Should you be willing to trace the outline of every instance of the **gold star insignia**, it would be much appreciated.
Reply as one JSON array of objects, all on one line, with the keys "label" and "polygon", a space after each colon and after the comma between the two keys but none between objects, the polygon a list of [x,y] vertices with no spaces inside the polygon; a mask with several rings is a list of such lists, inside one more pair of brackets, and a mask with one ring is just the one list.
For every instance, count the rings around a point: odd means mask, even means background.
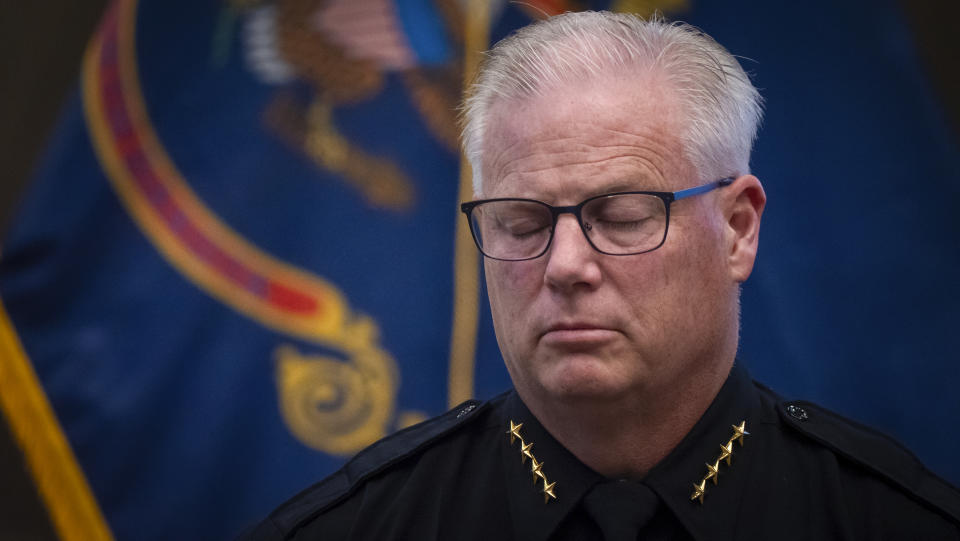
[{"label": "gold star insignia", "polygon": [[719,484],[718,483],[718,473],[719,469],[720,459],[719,459],[712,465],[708,463],[706,465],[708,472],[704,480],[708,480],[712,479],[715,485]]},{"label": "gold star insignia", "polygon": [[729,441],[726,446],[721,446],[721,455],[717,460],[726,460],[727,465],[730,467],[733,450],[733,441]]},{"label": "gold star insignia", "polygon": [[534,484],[536,484],[538,477],[545,479],[545,475],[543,474],[542,469],[543,463],[537,461],[535,457],[531,457],[532,461],[531,468],[533,479]]},{"label": "gold star insignia", "polygon": [[745,426],[745,420],[738,425],[731,425],[735,432],[730,441],[739,441],[740,445],[743,446],[743,439],[744,435],[749,435],[750,433],[746,431]]},{"label": "gold star insignia", "polygon": [[507,433],[510,437],[510,444],[512,445],[517,437],[522,441],[522,437],[520,436],[519,431],[523,425],[523,423],[516,424],[510,419],[510,428]]},{"label": "gold star insignia", "polygon": [[[533,456],[531,452],[533,446],[533,442],[521,446],[521,455],[522,453],[521,460],[524,464],[527,457],[532,458]],[[522,439],[521,442],[522,444]]]},{"label": "gold star insignia", "polygon": [[751,434],[746,429],[746,421],[744,420],[738,425],[731,425],[735,433],[730,438],[725,445],[721,445],[721,455],[712,463],[706,463],[707,473],[699,483],[694,483],[694,491],[690,498],[691,501],[698,500],[702,505],[705,495],[707,483],[711,479],[716,487],[719,483],[719,471],[721,462],[726,461],[727,467],[731,466],[734,444],[735,441],[739,441],[742,447],[744,445],[743,440],[745,435]]},{"label": "gold star insignia", "polygon": [[544,485],[543,489],[544,497],[544,502],[547,503],[551,499],[556,499],[556,496],[554,492],[554,488],[556,484],[556,482],[551,483],[547,484],[546,478],[544,476]]},{"label": "gold star insignia", "polygon": [[543,467],[544,463],[537,460],[532,452],[533,442],[525,442],[520,433],[523,423],[515,423],[512,419],[509,422],[509,428],[506,433],[510,438],[510,442],[511,446],[518,438],[520,443],[521,459],[521,463],[525,465],[527,457],[531,459],[531,471],[534,487],[539,479],[543,479],[544,487],[543,485],[544,501],[545,505],[551,499],[557,499],[555,492],[556,482],[548,483],[546,475],[543,471]]},{"label": "gold star insignia", "polygon": [[698,484],[694,483],[694,491],[690,498],[692,500],[700,499],[698,500],[702,505],[706,489],[706,478]]}]

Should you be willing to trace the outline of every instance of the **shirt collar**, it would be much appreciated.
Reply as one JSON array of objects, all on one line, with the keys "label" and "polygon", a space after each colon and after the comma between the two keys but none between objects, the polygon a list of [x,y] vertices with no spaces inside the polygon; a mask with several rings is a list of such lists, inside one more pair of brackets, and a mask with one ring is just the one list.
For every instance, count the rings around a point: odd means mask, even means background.
[{"label": "shirt collar", "polygon": [[[503,434],[500,446],[506,479],[507,497],[515,538],[535,541],[547,539],[567,515],[577,506],[584,495],[592,486],[605,478],[581,462],[551,436],[530,411],[514,391],[508,395],[503,411],[502,428]],[[516,432],[523,438],[514,438],[513,444],[508,433],[511,422],[522,425]],[[545,479],[548,485],[554,483],[552,490],[556,498],[544,501]],[[534,483],[533,458],[541,465],[542,477],[537,477]],[[525,444],[533,446],[528,449],[531,457],[524,457],[521,446]]]},{"label": "shirt collar", "polygon": [[[736,363],[724,384],[707,410],[677,447],[651,470],[643,482],[653,489],[694,539],[733,539],[742,497],[748,488],[752,467],[761,453],[759,437],[754,442],[749,433],[743,437],[743,444],[734,441],[729,467],[723,459],[718,469],[718,483],[707,480],[703,503],[690,497],[720,456],[736,432],[733,427],[744,421],[746,432],[760,428],[758,395],[746,370]],[[567,515],[573,511],[588,490],[605,478],[581,462],[549,434],[514,391],[509,394],[502,410],[502,435],[500,447],[506,479],[508,505],[516,538],[534,541],[547,539]],[[535,484],[532,469],[534,457],[548,483],[557,483],[552,487],[556,498],[544,503],[544,479],[538,477]],[[511,422],[521,425],[512,444],[509,432]],[[530,456],[523,460],[521,446],[532,443]]]},{"label": "shirt collar", "polygon": [[[736,362],[727,379],[714,400],[703,415],[675,449],[649,472],[644,482],[656,492],[694,539],[733,539],[741,507],[742,496],[749,488],[751,473],[761,453],[761,438],[754,438],[748,433],[761,429],[759,396],[746,369]],[[697,486],[706,479],[703,501],[692,496],[699,492]],[[740,439],[736,439],[737,428],[742,422],[747,433]],[[709,470],[719,462],[716,484]],[[732,451],[729,466],[723,457],[728,451]]]}]

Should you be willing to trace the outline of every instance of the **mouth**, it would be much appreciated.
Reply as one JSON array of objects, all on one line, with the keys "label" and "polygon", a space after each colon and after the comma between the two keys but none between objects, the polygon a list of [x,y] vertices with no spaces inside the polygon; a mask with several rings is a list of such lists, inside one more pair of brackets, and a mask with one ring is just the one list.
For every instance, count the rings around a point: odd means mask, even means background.
[{"label": "mouth", "polygon": [[612,339],[619,333],[614,329],[605,326],[584,322],[564,322],[550,325],[539,339],[549,344],[560,346],[582,346],[604,342]]},{"label": "mouth", "polygon": [[584,322],[565,322],[563,323],[557,323],[549,326],[544,334],[552,332],[565,331],[594,330],[600,329],[605,331],[607,328],[603,326]]}]

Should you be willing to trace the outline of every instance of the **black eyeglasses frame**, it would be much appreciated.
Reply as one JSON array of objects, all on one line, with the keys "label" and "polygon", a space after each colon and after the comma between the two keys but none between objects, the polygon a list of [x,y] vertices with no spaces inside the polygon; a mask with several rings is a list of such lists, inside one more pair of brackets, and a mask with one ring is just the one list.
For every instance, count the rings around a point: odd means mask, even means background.
[{"label": "black eyeglasses frame", "polygon": [[[544,255],[551,246],[559,216],[568,213],[574,215],[586,239],[591,247],[601,254],[615,256],[626,256],[637,255],[653,251],[661,247],[665,243],[669,229],[671,206],[673,202],[712,191],[729,185],[736,181],[735,177],[727,177],[722,179],[687,189],[673,192],[649,191],[631,191],[607,193],[591,197],[575,205],[567,206],[554,206],[541,201],[523,198],[501,198],[485,199],[465,202],[460,205],[461,212],[465,214],[475,244],[483,256],[491,259],[503,261],[526,261],[538,258]],[[584,206],[594,200],[617,195],[648,195],[658,197],[663,202],[665,210],[665,220],[663,236],[657,246],[637,252],[623,253],[612,253],[603,251],[596,246],[587,234],[588,224],[584,223],[581,213]],[[535,203],[545,207],[550,211],[552,218],[550,236],[541,252],[529,257],[518,259],[509,259],[494,257],[484,252],[478,234],[475,230],[472,219],[472,211],[481,204],[498,201],[518,201]]]}]

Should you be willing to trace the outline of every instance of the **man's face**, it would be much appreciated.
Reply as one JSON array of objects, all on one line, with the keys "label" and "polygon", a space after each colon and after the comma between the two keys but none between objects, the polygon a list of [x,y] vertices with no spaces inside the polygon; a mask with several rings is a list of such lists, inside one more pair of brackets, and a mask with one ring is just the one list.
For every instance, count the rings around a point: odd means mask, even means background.
[{"label": "man's face", "polygon": [[[572,214],[560,215],[550,250],[538,259],[516,262],[485,260],[486,281],[497,337],[513,382],[523,398],[558,399],[567,401],[616,399],[631,393],[669,388],[678,380],[707,372],[729,335],[729,323],[737,317],[736,285],[725,268],[722,213],[718,209],[716,191],[672,204],[666,244],[650,253],[628,256],[602,255],[591,248]],[[676,139],[682,119],[675,100],[659,85],[610,77],[558,89],[539,97],[499,103],[492,109],[482,166],[485,180],[483,198],[518,197],[541,200],[553,205],[574,205],[589,197],[610,192],[637,190],[676,191],[717,179],[698,179]]]}]

